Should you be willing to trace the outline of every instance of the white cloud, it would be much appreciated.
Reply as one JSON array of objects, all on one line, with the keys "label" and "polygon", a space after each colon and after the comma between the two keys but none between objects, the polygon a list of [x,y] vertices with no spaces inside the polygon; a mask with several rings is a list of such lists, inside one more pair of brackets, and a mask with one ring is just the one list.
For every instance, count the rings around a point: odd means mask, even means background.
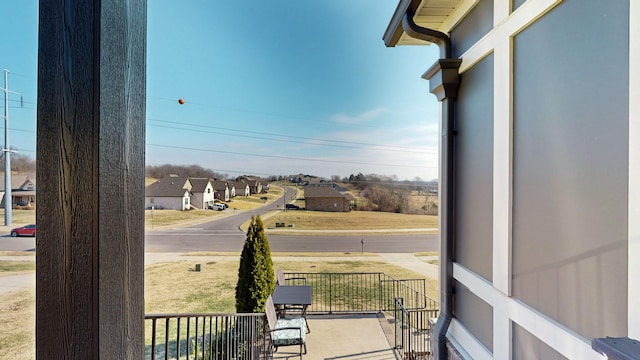
[{"label": "white cloud", "polygon": [[373,120],[382,114],[386,112],[386,108],[375,108],[377,109],[370,110],[366,112],[358,114],[354,116],[350,116],[345,114],[334,114],[331,118],[333,122],[344,124],[361,124],[369,122]]}]

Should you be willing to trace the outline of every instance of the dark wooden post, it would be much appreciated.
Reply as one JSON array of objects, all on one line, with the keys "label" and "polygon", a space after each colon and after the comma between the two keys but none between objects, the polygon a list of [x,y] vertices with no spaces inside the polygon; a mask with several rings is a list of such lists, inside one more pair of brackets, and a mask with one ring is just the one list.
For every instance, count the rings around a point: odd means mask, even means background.
[{"label": "dark wooden post", "polygon": [[146,23],[146,0],[39,0],[38,108],[37,139],[38,226],[36,280],[36,354],[39,359],[139,359],[144,357],[144,213],[144,183]]}]

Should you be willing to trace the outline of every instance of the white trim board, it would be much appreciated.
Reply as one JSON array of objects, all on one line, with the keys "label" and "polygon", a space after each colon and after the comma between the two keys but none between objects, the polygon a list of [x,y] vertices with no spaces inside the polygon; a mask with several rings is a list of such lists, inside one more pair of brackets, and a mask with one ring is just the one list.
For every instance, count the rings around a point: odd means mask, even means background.
[{"label": "white trim board", "polygon": [[636,0],[629,0],[630,5],[629,32],[629,160],[628,199],[628,331],[629,338],[640,339],[640,102],[640,70],[637,66],[640,62],[640,2]]},{"label": "white trim board", "polygon": [[460,345],[455,347],[462,353],[467,352],[471,354],[469,358],[480,360],[488,360],[493,359],[492,353],[461,323],[455,319],[452,319],[447,334],[448,337],[453,343],[452,338]]},{"label": "white trim board", "polygon": [[[493,307],[494,318],[508,318],[515,322],[534,336],[554,349],[564,356],[570,359],[597,359],[602,360],[604,357],[591,349],[590,341],[576,334],[570,330],[527,305],[519,301],[504,295],[494,288],[491,283],[459,264],[454,263],[454,278],[486,303]],[[456,337],[462,346],[473,346],[475,352],[475,346],[464,338]],[[502,355],[506,350],[500,349]],[[493,348],[496,354],[498,349]],[[465,348],[469,351],[473,348]]]}]

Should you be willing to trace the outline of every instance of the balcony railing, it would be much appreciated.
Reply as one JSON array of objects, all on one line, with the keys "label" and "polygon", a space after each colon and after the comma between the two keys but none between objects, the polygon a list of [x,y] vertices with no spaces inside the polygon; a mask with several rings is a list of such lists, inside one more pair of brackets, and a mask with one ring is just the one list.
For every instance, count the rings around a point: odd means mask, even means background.
[{"label": "balcony railing", "polygon": [[403,359],[412,360],[425,360],[430,359],[431,349],[431,324],[430,320],[439,317],[438,304],[432,300],[428,307],[424,309],[409,309],[404,306],[402,297],[394,300],[395,307],[394,311],[395,325],[394,333],[395,335],[395,347],[399,352]]},{"label": "balcony railing", "polygon": [[147,336],[145,350],[145,358],[150,360],[161,359],[168,359],[247,360],[257,360],[267,351],[264,330],[266,318],[264,314],[157,314],[144,316],[147,327]]},{"label": "balcony railing", "polygon": [[[294,272],[285,274],[288,285],[309,285],[313,287],[313,302],[306,314],[361,314],[382,312],[394,318],[396,342],[396,347],[404,359],[423,359],[415,355],[429,352],[428,319],[438,316],[438,303],[426,296],[426,281],[422,279],[398,280],[384,273],[311,273]],[[234,360],[267,358],[271,347],[265,334],[265,314],[160,314],[145,316],[147,336],[146,343],[146,359],[197,359]]]},{"label": "balcony railing", "polygon": [[372,273],[324,273],[286,272],[287,285],[311,285],[313,289],[313,299],[312,304],[307,311],[312,314],[361,313],[376,313],[381,311],[392,315],[395,307],[394,300],[397,296],[405,299],[405,307],[409,309],[423,309],[428,306],[429,300],[426,295],[426,279],[410,279],[398,280],[382,272]]}]

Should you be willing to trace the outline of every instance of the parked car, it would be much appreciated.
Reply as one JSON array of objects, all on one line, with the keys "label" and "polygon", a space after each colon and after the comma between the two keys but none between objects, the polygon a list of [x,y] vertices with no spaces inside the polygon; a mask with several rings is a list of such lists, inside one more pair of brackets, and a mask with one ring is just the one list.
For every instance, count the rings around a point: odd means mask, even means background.
[{"label": "parked car", "polygon": [[286,204],[285,207],[287,209],[297,210],[301,208],[297,205],[293,204]]},{"label": "parked car", "polygon": [[10,233],[12,237],[23,236],[31,236],[35,237],[36,235],[36,225],[34,224],[28,224],[30,225],[25,225],[25,226],[12,229]]},{"label": "parked car", "polygon": [[228,205],[220,203],[214,203],[213,205],[209,205],[208,208],[212,210],[214,210],[223,211]]}]

